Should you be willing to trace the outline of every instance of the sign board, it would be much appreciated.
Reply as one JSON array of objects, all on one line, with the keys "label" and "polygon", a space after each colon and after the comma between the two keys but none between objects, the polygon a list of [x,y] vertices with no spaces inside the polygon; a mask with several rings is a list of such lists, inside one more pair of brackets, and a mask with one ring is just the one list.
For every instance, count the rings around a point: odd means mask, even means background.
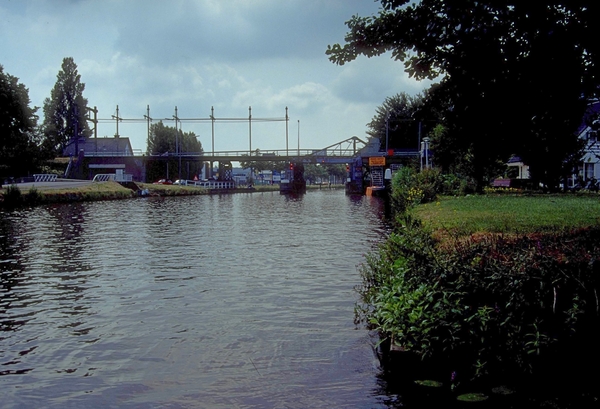
[{"label": "sign board", "polygon": [[369,165],[370,167],[377,166],[385,166],[385,157],[369,157]]}]

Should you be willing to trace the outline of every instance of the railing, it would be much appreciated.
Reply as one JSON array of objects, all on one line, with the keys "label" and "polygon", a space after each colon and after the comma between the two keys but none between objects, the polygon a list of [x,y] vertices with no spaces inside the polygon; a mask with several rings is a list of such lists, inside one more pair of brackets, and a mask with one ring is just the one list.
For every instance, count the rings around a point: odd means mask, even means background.
[{"label": "railing", "polygon": [[283,158],[313,155],[317,151],[310,149],[303,149],[299,150],[293,149],[295,150],[273,150],[262,152],[240,150],[236,151],[196,152],[182,152],[178,153],[172,152],[167,152],[160,154],[147,154],[148,156],[161,157],[246,157],[250,160],[254,160],[258,159],[265,160],[285,160]]},{"label": "railing", "polygon": [[34,174],[34,182],[55,182],[57,179],[57,175],[55,174]]},{"label": "railing", "polygon": [[201,181],[197,181],[189,180],[184,184],[187,186],[191,186],[200,187],[208,189],[233,189],[237,187],[235,181],[221,181],[215,180]]},{"label": "railing", "polygon": [[135,149],[131,152],[119,151],[84,151],[84,156],[87,157],[124,157],[139,156],[143,156],[144,152],[140,149]]},{"label": "railing", "polygon": [[94,176],[93,181],[93,182],[97,182],[114,181],[116,176],[115,174],[98,174]]}]

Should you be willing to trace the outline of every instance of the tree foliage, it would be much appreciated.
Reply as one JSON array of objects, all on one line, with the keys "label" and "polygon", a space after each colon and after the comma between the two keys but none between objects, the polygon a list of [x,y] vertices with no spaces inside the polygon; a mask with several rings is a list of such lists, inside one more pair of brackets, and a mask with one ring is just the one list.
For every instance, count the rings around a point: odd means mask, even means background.
[{"label": "tree foliage", "polygon": [[60,154],[65,147],[75,138],[91,136],[91,132],[86,120],[87,106],[87,100],[82,96],[86,85],[81,82],[81,76],[78,72],[77,67],[72,57],[65,57],[57,76],[57,80],[51,92],[51,96],[44,101],[44,121],[43,128],[47,146]]},{"label": "tree foliage", "polygon": [[319,164],[315,164],[311,163],[305,165],[304,170],[304,178],[308,183],[313,184],[319,181],[321,182],[327,179],[328,175],[328,172],[326,167]]},{"label": "tree foliage", "polygon": [[30,100],[28,90],[23,84],[18,82],[18,78],[4,72],[4,68],[0,64],[0,176],[16,176],[25,174],[33,170],[41,156],[39,145],[39,138],[37,134],[37,107],[30,107]]},{"label": "tree foliage", "polygon": [[[165,126],[161,120],[157,123],[150,126],[150,134],[147,140],[147,147],[149,154],[164,157],[164,159],[153,161],[148,164],[147,175],[147,179],[154,180],[167,177],[167,172],[169,177],[173,179],[180,174],[182,178],[192,177],[201,173],[202,161],[198,159],[190,161],[189,156],[198,155],[203,153],[203,148],[201,143],[193,132],[184,132],[180,129],[173,127]],[[180,162],[178,154],[185,158],[185,164],[180,170]]]},{"label": "tree foliage", "polygon": [[333,176],[336,181],[343,183],[346,179],[347,174],[346,165],[340,164],[326,164],[322,166],[324,166],[326,170],[328,175],[331,177]]},{"label": "tree foliage", "polygon": [[147,148],[149,153],[153,155],[158,155],[166,153],[203,153],[202,145],[193,132],[184,132],[180,129],[173,127],[165,126],[161,120],[157,123],[152,125],[150,129],[150,134],[147,140]]},{"label": "tree foliage", "polygon": [[441,80],[434,97],[447,106],[444,117],[448,138],[439,142],[454,145],[452,149],[461,153],[456,160],[465,162],[481,184],[496,171],[496,162],[506,162],[513,153],[529,164],[532,175],[550,188],[556,187],[561,177],[571,171],[572,159],[577,159],[581,148],[576,132],[584,112],[587,99],[598,96],[600,46],[595,39],[595,26],[600,16],[600,3],[594,0],[545,2],[424,0],[408,5],[408,1],[382,0],[379,15],[366,17],[353,16],[347,23],[349,30],[343,46],[337,44],[328,47],[327,52],[331,61],[340,65],[353,60],[359,55],[376,56],[389,52],[394,59],[404,62],[405,70],[416,79],[436,79]]},{"label": "tree foliage", "polygon": [[263,153],[260,149],[256,149],[253,153],[253,156],[268,156],[273,158],[267,161],[263,160],[258,161],[256,160],[251,160],[251,157],[249,155],[247,160],[240,161],[240,165],[242,169],[251,169],[255,172],[261,172],[267,170],[276,171],[280,172],[284,170],[289,166],[289,162],[278,160],[276,154]]},{"label": "tree foliage", "polygon": [[376,108],[376,112],[371,122],[367,124],[368,129],[367,134],[380,139],[380,150],[395,149],[419,149],[419,127],[422,123],[419,114],[424,102],[424,96],[421,94],[415,96],[411,96],[403,92],[390,97],[387,97],[381,105]]}]

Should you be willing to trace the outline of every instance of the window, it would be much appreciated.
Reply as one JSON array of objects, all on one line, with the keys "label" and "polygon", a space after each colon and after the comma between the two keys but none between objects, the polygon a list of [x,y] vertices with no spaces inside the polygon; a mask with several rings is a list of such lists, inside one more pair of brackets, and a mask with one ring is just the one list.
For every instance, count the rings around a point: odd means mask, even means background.
[{"label": "window", "polygon": [[584,179],[587,180],[592,179],[590,178],[594,177],[594,163],[585,163],[584,166],[585,166]]}]

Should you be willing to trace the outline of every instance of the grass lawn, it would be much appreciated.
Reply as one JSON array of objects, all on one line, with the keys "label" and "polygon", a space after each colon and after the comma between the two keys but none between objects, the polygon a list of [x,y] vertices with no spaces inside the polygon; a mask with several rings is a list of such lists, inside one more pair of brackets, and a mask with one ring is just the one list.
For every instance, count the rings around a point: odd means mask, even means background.
[{"label": "grass lawn", "polygon": [[497,233],[536,233],[574,229],[600,225],[600,195],[580,195],[560,194],[558,195],[475,195],[463,197],[441,197],[438,201],[418,206],[415,210],[416,216],[423,220],[424,224],[434,230],[460,236],[482,232]]}]

